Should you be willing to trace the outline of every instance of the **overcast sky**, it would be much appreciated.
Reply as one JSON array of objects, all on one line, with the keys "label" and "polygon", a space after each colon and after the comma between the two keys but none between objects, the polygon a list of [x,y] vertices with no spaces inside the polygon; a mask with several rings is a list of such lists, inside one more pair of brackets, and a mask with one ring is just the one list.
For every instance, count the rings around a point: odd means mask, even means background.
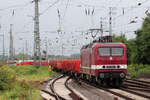
[{"label": "overcast sky", "polygon": [[[92,39],[91,35],[86,35],[86,30],[93,28],[100,28],[100,18],[102,18],[104,31],[108,31],[109,27],[108,23],[109,19],[109,7],[112,7],[112,14],[113,22],[112,26],[113,34],[119,35],[121,33],[125,34],[128,39],[135,38],[134,31],[140,28],[144,18],[146,17],[145,11],[149,9],[150,5],[150,0],[40,0],[39,4],[40,8],[40,27],[41,45],[41,49],[44,50],[45,48],[45,41],[48,40],[48,53],[51,54],[57,54],[55,55],[61,54],[62,43],[64,48],[64,54],[69,55],[75,53],[79,53],[82,45],[89,43]],[[5,34],[6,53],[8,54],[9,49],[9,36],[10,24],[13,24],[14,45],[16,53],[23,52],[22,48],[25,46],[25,42],[27,39],[28,47],[28,51],[31,55],[33,52],[33,36],[34,26],[33,22],[34,12],[34,3],[30,0],[0,0],[0,23],[1,25],[0,34]],[[60,26],[62,30],[62,34],[58,34],[57,31]],[[59,26],[58,9],[61,17],[60,21],[61,23]],[[137,22],[131,24],[129,23],[134,20]],[[104,35],[108,35],[108,32],[104,32]],[[0,42],[0,47],[2,47],[2,42]],[[2,54],[2,49],[0,49],[0,54]],[[86,14],[86,11],[89,11],[89,14]],[[12,14],[14,9],[14,17]],[[97,37],[101,35],[97,34]],[[2,41],[2,38],[0,38],[0,41]]]}]

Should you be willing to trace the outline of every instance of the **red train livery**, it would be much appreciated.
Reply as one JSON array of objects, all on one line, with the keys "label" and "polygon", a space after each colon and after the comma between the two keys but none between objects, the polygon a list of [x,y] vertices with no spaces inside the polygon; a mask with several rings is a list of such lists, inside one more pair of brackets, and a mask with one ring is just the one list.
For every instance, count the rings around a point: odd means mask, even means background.
[{"label": "red train livery", "polygon": [[127,63],[126,50],[126,46],[122,43],[91,43],[93,44],[86,45],[81,48],[80,56],[81,54],[80,60],[56,60],[50,61],[50,64],[54,70],[63,72],[80,78],[88,80],[92,82],[97,82],[97,83],[105,85],[105,84],[110,85],[121,85],[126,76],[127,72]]},{"label": "red train livery", "polygon": [[73,59],[71,60],[52,60],[51,59],[50,64],[53,69],[53,70],[61,72],[67,73],[71,75],[75,75],[76,73],[76,75],[80,73],[80,60],[78,59]]},{"label": "red train livery", "polygon": [[[55,60],[45,61],[41,61],[41,65],[51,65],[52,69],[59,72],[63,72],[64,74],[68,74],[76,77],[80,79],[84,79],[104,85],[121,85],[126,77],[127,73],[127,63],[126,46],[122,43],[103,43],[105,39],[105,36],[103,39],[103,37],[98,41],[96,41],[90,44],[83,46],[80,51],[80,59],[64,60]],[[33,65],[33,61],[29,62],[28,63],[32,65]],[[110,37],[106,37],[106,39],[107,40],[111,40],[107,38],[112,38]],[[28,64],[24,62],[23,65],[26,64]],[[110,42],[112,41],[108,41],[106,42]]]},{"label": "red train livery", "polygon": [[126,50],[126,46],[122,43],[95,43],[93,44],[92,44],[85,46],[81,49],[81,61],[80,72],[82,73],[82,77],[87,79],[90,80],[95,79],[95,81],[96,81],[103,84],[104,83],[110,84],[108,83],[115,84],[122,84],[122,83],[126,76],[127,72],[127,63]]}]

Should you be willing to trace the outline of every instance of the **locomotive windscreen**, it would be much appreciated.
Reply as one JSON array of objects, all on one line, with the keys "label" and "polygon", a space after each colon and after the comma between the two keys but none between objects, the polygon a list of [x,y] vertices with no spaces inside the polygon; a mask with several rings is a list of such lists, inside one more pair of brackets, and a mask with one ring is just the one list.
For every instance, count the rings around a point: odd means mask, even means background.
[{"label": "locomotive windscreen", "polygon": [[114,47],[116,48],[111,48],[111,52],[112,56],[123,56],[124,51],[122,47]]},{"label": "locomotive windscreen", "polygon": [[124,52],[124,49],[121,47],[102,47],[98,48],[98,55],[101,56],[123,56]]},{"label": "locomotive windscreen", "polygon": [[100,47],[98,50],[99,57],[100,56],[110,56],[110,48],[108,47]]}]

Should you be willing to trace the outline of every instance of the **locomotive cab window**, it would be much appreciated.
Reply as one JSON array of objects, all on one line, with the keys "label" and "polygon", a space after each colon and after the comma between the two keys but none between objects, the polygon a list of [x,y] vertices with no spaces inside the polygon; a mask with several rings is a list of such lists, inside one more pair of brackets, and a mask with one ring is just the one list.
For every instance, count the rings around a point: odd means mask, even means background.
[{"label": "locomotive cab window", "polygon": [[124,54],[124,49],[121,47],[113,47],[115,48],[111,48],[111,55],[114,56],[123,56]]},{"label": "locomotive cab window", "polygon": [[124,54],[124,49],[121,47],[102,47],[98,48],[98,55],[101,56],[123,56]]},{"label": "locomotive cab window", "polygon": [[101,47],[99,48],[98,49],[98,55],[101,56],[110,56],[110,48],[108,47]]}]

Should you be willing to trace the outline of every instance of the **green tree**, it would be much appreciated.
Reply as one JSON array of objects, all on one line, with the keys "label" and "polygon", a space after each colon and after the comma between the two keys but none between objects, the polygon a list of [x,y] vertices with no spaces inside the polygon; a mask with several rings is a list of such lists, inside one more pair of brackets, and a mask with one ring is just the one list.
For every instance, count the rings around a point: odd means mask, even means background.
[{"label": "green tree", "polygon": [[25,54],[19,53],[16,57],[17,60],[25,60],[27,56]]},{"label": "green tree", "polygon": [[135,39],[126,40],[128,39],[126,38],[125,34],[122,34],[118,36],[114,35],[113,36],[112,38],[113,42],[120,42],[125,44],[127,49],[127,62],[128,64],[132,64],[136,63],[136,59],[135,58],[137,50],[137,45],[136,47]]},{"label": "green tree", "polygon": [[135,40],[136,41],[135,39],[131,39],[129,40],[125,43],[127,47],[127,60],[128,64],[135,64],[136,63],[136,59],[135,59],[137,55],[137,48]]},{"label": "green tree", "polygon": [[137,50],[137,54],[136,59],[138,63],[145,64],[150,64],[150,14],[148,14],[148,15],[145,19],[143,23],[142,28],[138,30],[135,32],[136,36],[136,40]]},{"label": "green tree", "polygon": [[112,37],[112,41],[115,42],[119,42],[126,43],[127,41],[126,36],[123,34],[122,34],[118,36],[117,35],[113,35]]}]

